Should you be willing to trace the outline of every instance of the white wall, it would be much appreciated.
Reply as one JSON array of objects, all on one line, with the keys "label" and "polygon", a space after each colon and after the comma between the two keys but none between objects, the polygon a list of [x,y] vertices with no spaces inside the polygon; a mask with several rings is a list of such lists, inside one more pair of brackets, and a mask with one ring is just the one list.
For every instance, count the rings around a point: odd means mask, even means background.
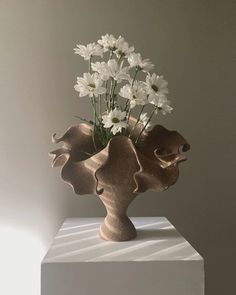
[{"label": "white wall", "polygon": [[76,42],[86,43],[96,40],[104,33],[122,34],[145,56],[151,58],[156,65],[156,70],[165,75],[169,82],[170,94],[175,110],[172,116],[161,118],[159,122],[170,128],[177,129],[188,139],[192,146],[188,162],[182,165],[179,183],[163,194],[145,193],[134,202],[130,209],[130,215],[166,215],[206,259],[206,275],[207,295],[231,294],[234,287],[232,258],[235,247],[235,195],[234,191],[235,163],[235,108],[234,87],[232,75],[235,62],[232,58],[234,51],[232,41],[233,36],[235,1],[200,1],[194,0],[136,1],[40,0],[1,0],[0,5],[0,130],[1,134],[0,203],[0,225],[1,229],[0,260],[1,281],[0,294],[9,295],[17,294],[34,295],[39,294],[39,268],[40,262],[55,232],[65,216],[95,216],[104,215],[104,209],[95,196],[87,197],[74,196],[70,188],[59,179],[59,171],[51,168],[47,153],[54,148],[50,142],[50,136],[54,132],[62,133],[69,125],[77,122],[73,115],[80,114],[88,117],[90,109],[85,99],[78,99],[73,87],[76,76],[82,73],[88,67],[72,52]]}]

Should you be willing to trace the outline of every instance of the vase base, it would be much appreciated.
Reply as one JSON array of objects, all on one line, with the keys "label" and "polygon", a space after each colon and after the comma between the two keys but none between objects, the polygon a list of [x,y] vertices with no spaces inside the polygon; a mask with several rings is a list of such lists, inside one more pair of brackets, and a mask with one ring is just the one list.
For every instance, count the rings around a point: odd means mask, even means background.
[{"label": "vase base", "polygon": [[104,240],[111,241],[117,241],[121,242],[122,241],[126,241],[134,239],[137,235],[136,229],[130,219],[126,216],[122,218],[112,218],[106,217],[103,223],[101,224],[99,232],[100,237]]}]

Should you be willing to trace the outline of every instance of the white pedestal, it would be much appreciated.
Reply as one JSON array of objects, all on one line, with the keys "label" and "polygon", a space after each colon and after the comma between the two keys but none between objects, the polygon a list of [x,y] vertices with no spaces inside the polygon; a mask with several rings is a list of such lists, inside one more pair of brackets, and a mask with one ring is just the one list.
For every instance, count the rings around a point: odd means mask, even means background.
[{"label": "white pedestal", "polygon": [[181,236],[167,219],[162,217],[154,217],[152,218],[131,218],[137,229],[137,239],[126,242],[109,242],[101,240],[98,236],[99,226],[103,218],[85,218],[67,219],[64,223],[56,236],[52,245],[42,263],[42,295],[155,295],[204,295],[204,263],[202,258],[185,239]]}]

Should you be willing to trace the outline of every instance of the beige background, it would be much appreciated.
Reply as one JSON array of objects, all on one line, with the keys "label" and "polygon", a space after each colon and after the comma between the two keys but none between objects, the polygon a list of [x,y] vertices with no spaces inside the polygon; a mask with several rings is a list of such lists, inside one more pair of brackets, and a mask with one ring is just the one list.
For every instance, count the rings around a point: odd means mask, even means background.
[{"label": "beige background", "polygon": [[[206,278],[206,295],[234,294],[236,290],[235,283],[235,266],[232,261],[235,256],[236,205],[235,196],[235,112],[236,108],[233,78],[233,70],[235,66],[233,37],[236,23],[235,12],[236,8],[235,1],[209,1],[185,0],[147,1],[103,0],[97,1],[73,0],[20,0],[0,0],[0,7],[0,128],[1,140],[0,149],[1,157],[0,180],[0,214],[2,231],[7,228],[13,232],[17,229],[22,233],[35,237],[42,244],[40,255],[32,255],[38,270],[40,260],[48,247],[55,232],[65,216],[104,216],[105,212],[97,197],[74,196],[70,187],[60,181],[58,170],[50,168],[47,152],[53,148],[49,138],[54,131],[61,133],[70,125],[77,122],[73,115],[89,116],[90,108],[86,99],[79,99],[73,88],[77,76],[87,69],[87,65],[77,56],[72,53],[77,42],[84,44],[96,40],[104,33],[122,34],[145,57],[150,57],[156,66],[156,71],[163,74],[169,82],[170,98],[175,109],[173,115],[160,118],[159,122],[169,128],[178,129],[188,140],[192,146],[188,161],[181,166],[181,175],[177,184],[164,193],[160,194],[149,192],[142,195],[134,201],[129,211],[130,215],[143,216],[166,216],[205,258]],[[26,294],[25,289],[29,281],[35,281],[29,294],[39,294],[39,278],[37,270],[34,278],[26,275],[18,286],[18,294]],[[5,257],[10,257],[14,253],[20,257],[21,233],[13,244],[7,239],[1,243],[8,252],[0,251]],[[2,269],[5,280],[9,280],[9,275],[13,276],[12,283],[17,276],[13,260],[9,260],[9,273]],[[5,295],[11,294],[10,289],[0,292]],[[21,271],[27,273],[26,266],[23,264]]]}]

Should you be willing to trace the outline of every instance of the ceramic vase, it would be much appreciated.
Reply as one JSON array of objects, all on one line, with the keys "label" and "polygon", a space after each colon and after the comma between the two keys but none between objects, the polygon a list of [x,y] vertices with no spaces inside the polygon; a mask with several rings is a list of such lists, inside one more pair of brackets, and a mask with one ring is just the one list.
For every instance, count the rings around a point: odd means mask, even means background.
[{"label": "ceramic vase", "polygon": [[[142,126],[136,126],[132,138],[122,135],[114,136],[109,142],[106,147],[102,148],[98,139],[94,138],[99,151],[95,150],[92,135],[92,126],[83,123],[69,128],[62,137],[57,138],[55,133],[52,137],[53,143],[63,142],[62,147],[50,153],[53,167],[61,166],[61,175],[63,180],[72,186],[76,194],[82,195],[97,194],[105,206],[107,213],[104,222],[101,224],[99,233],[101,238],[105,240],[118,241],[125,241],[130,240],[136,237],[136,229],[127,215],[127,208],[137,195],[148,190],[162,192],[175,183],[179,175],[179,171],[178,164],[187,159],[183,153],[191,147],[182,136],[176,131],[170,131],[160,125],[156,125],[151,131],[143,133],[138,144],[134,144]],[[133,130],[132,120],[130,120],[129,128]]]}]

